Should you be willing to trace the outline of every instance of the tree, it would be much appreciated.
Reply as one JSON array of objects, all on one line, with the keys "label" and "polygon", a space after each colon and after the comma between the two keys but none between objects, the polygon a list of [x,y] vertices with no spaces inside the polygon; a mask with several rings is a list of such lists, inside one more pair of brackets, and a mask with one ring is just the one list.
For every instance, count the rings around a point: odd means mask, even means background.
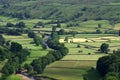
[{"label": "tree", "polygon": [[61,25],[60,22],[59,24],[58,22],[56,27],[59,27],[60,29]]},{"label": "tree", "polygon": [[68,42],[69,38],[68,40],[68,36],[66,36],[64,40],[64,41]]},{"label": "tree", "polygon": [[5,40],[3,36],[1,34],[0,37],[0,45],[3,46],[5,42]]},{"label": "tree", "polygon": [[33,31],[29,31],[28,34],[29,39],[30,38],[34,38],[35,34]]},{"label": "tree", "polygon": [[40,59],[36,59],[32,61],[31,65],[33,66],[33,70],[35,71],[39,74],[41,74],[42,73],[44,69],[41,58]]},{"label": "tree", "polygon": [[9,22],[5,25],[8,27],[14,27],[14,24]]},{"label": "tree", "polygon": [[52,29],[53,32],[57,31],[56,30],[56,26],[53,26]]},{"label": "tree", "polygon": [[45,38],[45,34],[43,32],[42,37],[43,38]]},{"label": "tree", "polygon": [[40,26],[44,27],[44,23],[39,21],[35,26],[36,28],[36,26]]},{"label": "tree", "polygon": [[105,43],[103,43],[100,47],[101,52],[105,53],[109,53],[108,52],[109,45]]},{"label": "tree", "polygon": [[105,80],[119,80],[120,78],[119,79],[119,74],[114,72],[109,72],[107,75],[106,73]]},{"label": "tree", "polygon": [[[105,76],[105,75],[109,74],[110,75],[110,78],[116,77],[115,76],[112,77],[111,75],[116,75],[116,74],[119,74],[120,71],[120,63],[119,63],[119,60],[120,60],[120,55],[119,54],[120,54],[120,51],[119,50],[115,52],[114,54],[110,54],[108,56],[104,56],[98,59],[98,61],[97,61],[97,66],[96,66],[97,71],[99,72],[101,75]],[[115,74],[114,74],[113,73],[111,74],[111,72],[115,72]],[[110,73],[110,74],[109,73]],[[108,77],[108,76],[107,76]],[[109,80],[109,79],[108,79]],[[111,80],[111,79],[110,80]],[[119,79],[118,80],[119,80]]]},{"label": "tree", "polygon": [[10,50],[13,52],[18,52],[22,50],[22,45],[16,42],[12,42],[11,45]]},{"label": "tree", "polygon": [[99,58],[97,62],[97,67],[96,68],[100,74],[104,76],[107,72],[108,74],[109,67],[112,62],[112,61],[110,56],[105,56],[100,58]]},{"label": "tree", "polygon": [[80,44],[77,44],[77,48],[80,48]]},{"label": "tree", "polygon": [[74,32],[73,31],[72,36],[75,37],[76,33]]},{"label": "tree", "polygon": [[102,33],[99,28],[98,30],[97,28],[96,32],[97,34],[101,34]]},{"label": "tree", "polygon": [[15,26],[18,28],[25,28],[26,26],[24,22],[19,22],[18,24],[17,22]]},{"label": "tree", "polygon": [[98,24],[98,28],[101,28],[103,26],[100,24]]},{"label": "tree", "polygon": [[0,61],[2,61],[6,59],[7,57],[8,56],[10,55],[6,53],[8,53],[8,51],[4,49],[4,48],[0,46]]},{"label": "tree", "polygon": [[37,45],[35,46],[40,46],[38,45],[42,44],[42,38],[38,36],[34,36],[34,40],[33,38],[35,44]]},{"label": "tree", "polygon": [[47,49],[47,45],[44,43],[45,44],[42,43],[41,45],[44,50]]},{"label": "tree", "polygon": [[60,29],[58,32],[59,35],[64,35],[65,34],[65,30],[64,29]]},{"label": "tree", "polygon": [[33,69],[33,67],[29,64],[25,64],[24,66],[25,70],[26,68],[28,73],[32,73]]}]

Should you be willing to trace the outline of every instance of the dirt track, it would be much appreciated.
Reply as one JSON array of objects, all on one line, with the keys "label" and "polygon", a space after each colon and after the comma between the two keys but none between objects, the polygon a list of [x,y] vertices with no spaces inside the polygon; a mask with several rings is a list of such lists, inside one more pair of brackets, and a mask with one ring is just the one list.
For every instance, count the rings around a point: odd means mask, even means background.
[{"label": "dirt track", "polygon": [[32,80],[30,78],[21,74],[17,74],[18,77],[19,75],[22,79],[23,80]]}]

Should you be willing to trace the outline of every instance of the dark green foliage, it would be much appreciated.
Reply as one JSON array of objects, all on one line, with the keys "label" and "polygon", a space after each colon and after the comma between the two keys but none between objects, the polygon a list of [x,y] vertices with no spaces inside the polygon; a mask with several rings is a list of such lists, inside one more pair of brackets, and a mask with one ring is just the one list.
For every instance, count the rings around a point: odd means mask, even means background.
[{"label": "dark green foliage", "polygon": [[7,31],[7,35],[15,35],[18,36],[16,35],[21,35],[22,31],[18,29],[12,29]]},{"label": "dark green foliage", "polygon": [[105,80],[115,80],[113,79],[118,80],[120,79],[119,75],[120,76],[119,72],[120,74],[120,62],[119,64],[120,56],[120,50],[116,50],[118,51],[114,51],[114,53],[110,55],[99,58],[99,60],[97,62],[97,67],[96,67],[99,73],[104,76],[106,75]]},{"label": "dark green foliage", "polygon": [[40,46],[38,45],[42,44],[43,41],[41,37],[37,36],[34,36],[33,41],[34,39],[34,44],[35,42],[36,46]]},{"label": "dark green foliage", "polygon": [[80,48],[80,44],[77,44],[77,48]]},{"label": "dark green foliage", "polygon": [[20,63],[24,62],[27,58],[28,55],[29,57],[30,53],[27,49],[22,49],[21,51],[16,53],[16,57],[17,55],[19,59],[19,63]]},{"label": "dark green foliage", "polygon": [[[7,52],[5,53],[11,57],[8,58],[7,56],[6,59],[8,59],[8,61],[5,65],[2,70],[2,73],[7,76],[17,72],[20,68],[20,64],[26,60],[28,55],[30,55],[29,51],[24,49],[20,51],[15,53],[11,53],[11,54]],[[4,53],[4,55],[5,55],[5,54]],[[10,55],[11,55],[12,56],[10,56]]]},{"label": "dark green foliage", "polygon": [[14,27],[14,24],[9,22],[5,25],[8,27]]},{"label": "dark green foliage", "polygon": [[67,35],[64,40],[64,41],[68,42],[68,38],[69,39]]},{"label": "dark green foliage", "polygon": [[98,28],[101,28],[103,26],[100,24],[98,24]]},{"label": "dark green foliage", "polygon": [[33,27],[35,28],[44,27],[44,23],[43,22],[39,22]]},{"label": "dark green foliage", "polygon": [[56,30],[56,26],[53,26],[52,29],[53,32],[57,31]]},{"label": "dark green foliage", "polygon": [[104,75],[108,72],[110,64],[112,63],[111,58],[112,60],[111,56],[105,56],[101,58],[99,58],[99,60],[97,62],[97,69],[101,75]]},{"label": "dark green foliage", "polygon": [[35,33],[33,31],[29,31],[28,33],[28,37],[33,38],[35,37]]},{"label": "dark green foliage", "polygon": [[59,49],[59,51],[62,55],[63,56],[68,55],[66,54],[70,52],[69,51],[67,47],[61,47],[63,48]]},{"label": "dark green foliage", "polygon": [[41,45],[44,50],[47,49],[47,45],[42,43]]},{"label": "dark green foliage", "polygon": [[0,37],[0,45],[3,46],[5,42],[5,40],[3,36],[1,34]]},{"label": "dark green foliage", "polygon": [[7,57],[8,59],[12,56],[11,55],[10,51],[9,51],[6,49],[0,46],[0,61],[2,61],[6,59]]},{"label": "dark green foliage", "polygon": [[103,32],[99,29],[97,29],[96,32],[96,34],[101,34]]},{"label": "dark green foliage", "polygon": [[60,29],[58,32],[58,35],[64,35],[65,34],[65,30],[64,29]]},{"label": "dark green foliage", "polygon": [[43,32],[42,37],[43,38],[45,38],[45,34]]},{"label": "dark green foliage", "polygon": [[120,29],[119,31],[119,37],[120,35]]},{"label": "dark green foliage", "polygon": [[[0,46],[0,61],[6,60],[7,61],[1,70],[3,78],[5,78],[10,75],[15,73],[20,69],[20,65],[28,58],[26,57],[30,55],[30,53],[27,49],[23,49],[21,45],[21,44],[15,42],[11,42],[11,45],[9,40],[8,42],[7,40],[6,44],[4,47]],[[10,46],[10,50],[9,51],[9,47],[6,48],[5,46],[9,46]]]},{"label": "dark green foliage", "polygon": [[42,73],[44,68],[42,64],[41,59],[37,59],[33,60],[33,62],[31,64],[33,68],[33,70],[40,74],[41,73]]},{"label": "dark green foliage", "polygon": [[119,80],[120,78],[120,74],[115,72],[109,72],[105,77],[105,79],[103,80]]},{"label": "dark green foliage", "polygon": [[18,22],[20,23],[16,23],[15,27],[20,28],[25,28],[26,27],[24,22]]},{"label": "dark green foliage", "polygon": [[103,43],[100,47],[101,52],[106,53],[108,53],[109,44]]},{"label": "dark green foliage", "polygon": [[23,29],[20,28],[15,28],[13,29],[5,27],[0,27],[0,33],[4,34],[2,33],[9,35],[17,35],[15,36],[20,35],[23,33],[27,33],[29,31],[26,29],[21,28]]},{"label": "dark green foliage", "polygon": [[10,42],[12,41],[9,40],[7,41],[6,42],[6,46],[9,47],[10,46]]},{"label": "dark green foliage", "polygon": [[57,33],[56,32],[52,32],[51,36],[47,41],[47,43],[48,47],[53,49],[57,50],[61,48],[61,44],[59,42],[59,37]]},{"label": "dark green foliage", "polygon": [[19,62],[17,61],[19,61],[17,57],[16,57],[9,59],[7,63],[5,65],[2,70],[2,73],[7,76],[12,74],[16,72],[20,67]]},{"label": "dark green foliage", "polygon": [[61,26],[60,22],[59,24],[58,22],[56,27],[60,28]]},{"label": "dark green foliage", "polygon": [[28,73],[32,73],[33,69],[33,67],[29,64],[25,64],[24,66],[25,70],[26,68]]},{"label": "dark green foliage", "polygon": [[16,42],[12,42],[11,45],[10,50],[13,52],[18,52],[22,50],[22,45]]}]

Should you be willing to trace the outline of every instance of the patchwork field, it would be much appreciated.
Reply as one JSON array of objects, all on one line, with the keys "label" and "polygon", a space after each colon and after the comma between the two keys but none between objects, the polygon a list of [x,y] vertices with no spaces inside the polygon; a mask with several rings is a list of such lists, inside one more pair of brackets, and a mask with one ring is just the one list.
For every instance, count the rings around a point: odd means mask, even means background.
[{"label": "patchwork field", "polygon": [[[65,44],[69,49],[69,54],[64,57],[64,58],[59,61],[55,61],[57,62],[51,64],[48,66],[47,67],[42,75],[45,76],[46,76],[58,79],[59,80],[83,80],[83,76],[84,77],[88,78],[88,80],[100,80],[103,78],[95,71],[97,70],[93,70],[90,68],[94,68],[96,65],[97,60],[101,57],[106,55],[108,55],[104,53],[100,53],[98,50],[101,44],[104,43],[108,43],[110,47],[109,47],[111,51],[110,52],[111,54],[113,49],[114,50],[120,48],[120,37],[117,37],[110,35],[107,37],[104,36],[106,35],[92,35],[92,33],[90,37],[91,38],[87,38],[89,39],[93,38],[94,39],[98,39],[98,38],[102,40],[102,39],[107,38],[111,39],[111,41],[110,42],[106,41],[86,42],[68,43],[65,43]],[[89,35],[87,34],[83,36],[81,34],[81,36],[84,40],[86,36],[87,36]],[[77,44],[80,44],[80,46],[78,49]],[[85,46],[87,46],[90,48],[85,48]],[[91,37],[91,36],[95,36],[93,37]],[[78,52],[81,51],[83,52]]]}]

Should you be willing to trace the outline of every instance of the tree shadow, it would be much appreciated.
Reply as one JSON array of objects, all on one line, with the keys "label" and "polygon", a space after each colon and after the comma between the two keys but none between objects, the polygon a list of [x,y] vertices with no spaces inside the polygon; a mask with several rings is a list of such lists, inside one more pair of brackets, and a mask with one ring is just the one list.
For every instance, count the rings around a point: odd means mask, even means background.
[{"label": "tree shadow", "polygon": [[87,71],[87,73],[83,75],[83,80],[103,80],[103,77],[95,70],[91,68],[91,69]]}]

